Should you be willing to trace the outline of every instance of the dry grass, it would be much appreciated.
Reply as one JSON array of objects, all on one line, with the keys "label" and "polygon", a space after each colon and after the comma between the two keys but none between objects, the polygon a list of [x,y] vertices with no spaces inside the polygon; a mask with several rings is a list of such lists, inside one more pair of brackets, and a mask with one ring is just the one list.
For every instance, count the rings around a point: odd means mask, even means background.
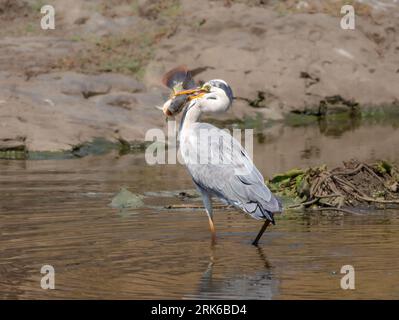
[{"label": "dry grass", "polygon": [[[175,0],[149,1],[146,6],[139,7],[136,1],[132,1],[118,0],[117,2],[123,4],[130,4],[131,12],[127,13],[132,16],[137,15],[151,22],[142,28],[133,30],[121,35],[82,38],[78,36],[73,37],[72,40],[83,42],[86,44],[85,49],[73,56],[63,59],[58,63],[57,68],[69,70],[76,70],[86,73],[111,72],[117,72],[129,74],[135,74],[139,79],[143,74],[146,66],[153,57],[154,48],[159,41],[165,37],[171,36],[175,32],[177,27],[177,23],[180,13],[180,2]],[[105,3],[101,8],[101,13],[105,16],[113,16],[114,4]]]},{"label": "dry grass", "polygon": [[314,14],[317,13],[322,13],[337,17],[341,15],[341,10],[342,6],[347,5],[352,5],[354,8],[357,16],[371,16],[371,7],[365,4],[360,3],[353,0],[328,0],[324,1],[316,0],[309,0],[305,1],[295,0],[287,0],[285,1],[280,1],[275,4],[275,10],[281,14],[304,13]]},{"label": "dry grass", "polygon": [[218,0],[226,6],[229,6],[235,3],[242,3],[251,6],[257,6],[261,7],[272,6],[280,15],[284,15],[298,13],[308,13],[312,14],[317,13],[324,13],[333,16],[341,16],[340,10],[343,5],[353,5],[357,16],[369,16],[371,13],[371,7],[365,4],[360,3],[353,0],[283,0],[285,1],[277,0]]}]

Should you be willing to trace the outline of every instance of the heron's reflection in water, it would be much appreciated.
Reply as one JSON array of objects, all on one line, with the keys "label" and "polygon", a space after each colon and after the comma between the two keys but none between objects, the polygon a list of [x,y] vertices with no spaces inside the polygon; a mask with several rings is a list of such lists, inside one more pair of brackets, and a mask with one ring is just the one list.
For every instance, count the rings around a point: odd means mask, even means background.
[{"label": "heron's reflection in water", "polygon": [[272,268],[267,259],[262,247],[256,247],[250,248],[256,251],[256,254],[259,258],[259,267],[252,266],[246,270],[237,267],[237,272],[227,279],[225,275],[224,276],[218,275],[219,269],[224,270],[226,263],[234,263],[234,261],[218,261],[215,247],[211,247],[211,251],[210,260],[208,265],[200,280],[198,292],[189,298],[198,299],[260,299],[269,300],[277,293],[279,281],[272,273]]}]

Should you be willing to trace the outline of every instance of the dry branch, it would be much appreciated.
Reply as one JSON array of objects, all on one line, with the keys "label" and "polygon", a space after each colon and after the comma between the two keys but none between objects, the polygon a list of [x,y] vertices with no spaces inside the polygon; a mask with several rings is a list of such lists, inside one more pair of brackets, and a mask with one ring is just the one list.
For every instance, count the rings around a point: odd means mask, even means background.
[{"label": "dry branch", "polygon": [[295,208],[299,207],[312,208],[325,208],[325,210],[338,210],[348,212],[353,212],[344,208],[360,206],[391,205],[399,205],[399,170],[394,166],[385,161],[381,161],[373,164],[362,163],[354,160],[344,163],[344,166],[330,170],[325,166],[303,170],[295,169],[276,176],[269,181],[270,188],[278,194],[292,198],[300,199],[300,203],[289,206],[286,208]]}]

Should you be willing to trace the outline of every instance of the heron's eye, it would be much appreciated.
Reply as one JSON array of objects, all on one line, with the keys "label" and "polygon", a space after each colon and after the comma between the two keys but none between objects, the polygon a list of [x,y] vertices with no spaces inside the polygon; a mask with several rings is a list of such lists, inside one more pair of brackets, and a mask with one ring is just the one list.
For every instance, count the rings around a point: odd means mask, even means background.
[{"label": "heron's eye", "polygon": [[204,84],[201,89],[207,92],[210,92],[211,90],[211,85],[209,84]]}]

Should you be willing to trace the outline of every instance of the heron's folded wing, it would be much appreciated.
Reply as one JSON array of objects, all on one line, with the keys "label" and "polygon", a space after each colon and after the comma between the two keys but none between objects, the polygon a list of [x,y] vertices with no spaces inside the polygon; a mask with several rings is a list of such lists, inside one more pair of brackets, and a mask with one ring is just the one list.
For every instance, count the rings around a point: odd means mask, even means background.
[{"label": "heron's folded wing", "polygon": [[[255,166],[247,153],[240,143],[227,132],[208,124],[202,123],[196,126],[194,130],[196,138],[191,140],[191,148],[197,148],[199,154],[207,154],[209,157],[204,157],[207,161],[187,163],[187,166],[195,182],[204,189],[212,192],[220,197],[250,213],[256,211],[256,204],[261,206],[265,210],[269,212],[276,212],[281,211],[280,204],[264,183],[263,177]],[[209,133],[208,138],[204,138],[207,129]]]}]

